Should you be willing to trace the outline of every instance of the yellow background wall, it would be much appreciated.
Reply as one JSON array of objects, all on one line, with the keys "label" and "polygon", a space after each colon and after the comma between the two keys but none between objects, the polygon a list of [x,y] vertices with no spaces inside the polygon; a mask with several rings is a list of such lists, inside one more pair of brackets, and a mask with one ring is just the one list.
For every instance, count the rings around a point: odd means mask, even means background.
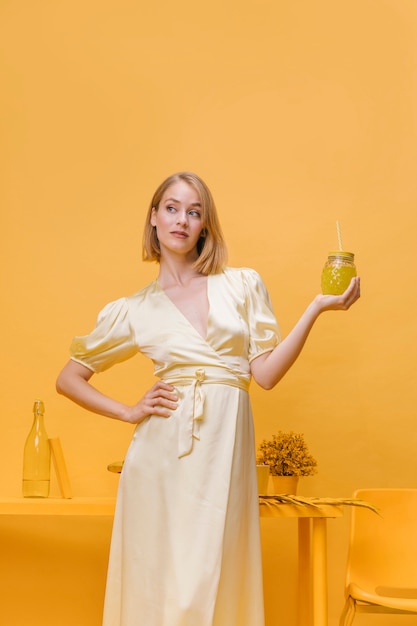
[{"label": "yellow background wall", "polygon": [[[55,377],[67,358],[71,336],[89,332],[104,303],[135,291],[156,276],[157,267],[140,261],[142,224],[150,196],[161,180],[174,171],[191,168],[202,176],[213,190],[229,245],[230,265],[256,267],[267,283],[284,335],[319,288],[321,269],[329,251],[337,246],[335,222],[341,220],[344,247],[355,252],[364,297],[349,313],[328,313],[319,320],[302,356],[283,382],[270,393],[252,386],[257,442],[282,428],[303,432],[319,464],[319,475],[302,481],[301,493],[346,498],[359,486],[416,486],[417,455],[415,362],[417,355],[416,305],[417,97],[417,5],[414,0],[213,0],[207,4],[187,0],[151,2],[127,0],[0,0],[1,77],[1,266],[2,372],[0,496],[20,496],[22,448],[30,426],[33,399],[42,396],[47,409],[46,422],[49,436],[60,436],[75,495],[114,495],[118,478],[105,470],[109,462],[122,459],[133,430],[129,426],[86,413],[55,393]],[[267,626],[293,626],[295,605],[295,528],[292,522],[262,522],[265,557]],[[21,624],[57,624],[56,616],[25,615],[18,584],[26,572],[19,559],[27,547],[24,530],[10,534],[10,521],[2,521],[1,540],[14,547],[0,573],[17,583],[7,588],[8,606],[19,605]],[[151,366],[138,357],[97,378],[99,387],[132,404],[153,382]],[[349,517],[329,523],[330,623],[336,625],[342,604]],[[67,527],[61,531],[66,544],[82,536],[80,551],[99,550],[96,596],[101,599],[109,528]],[[58,623],[99,624],[101,605],[92,601],[89,611],[71,600]],[[79,584],[81,597],[87,575],[75,560],[61,573],[67,586]],[[58,522],[38,528],[45,540],[59,532]],[[378,618],[378,625],[392,624],[387,618]],[[59,494],[54,481],[51,495]]]}]

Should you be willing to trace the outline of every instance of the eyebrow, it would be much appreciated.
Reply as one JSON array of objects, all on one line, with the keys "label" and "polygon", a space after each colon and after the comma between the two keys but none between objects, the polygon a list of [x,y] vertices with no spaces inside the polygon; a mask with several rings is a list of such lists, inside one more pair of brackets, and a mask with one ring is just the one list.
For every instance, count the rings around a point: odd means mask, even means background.
[{"label": "eyebrow", "polygon": [[[165,202],[169,202],[180,203],[180,200],[176,199],[172,197],[171,198],[167,198]],[[196,203],[191,203],[190,207],[191,206],[201,207],[201,203],[199,202],[194,202]]]}]

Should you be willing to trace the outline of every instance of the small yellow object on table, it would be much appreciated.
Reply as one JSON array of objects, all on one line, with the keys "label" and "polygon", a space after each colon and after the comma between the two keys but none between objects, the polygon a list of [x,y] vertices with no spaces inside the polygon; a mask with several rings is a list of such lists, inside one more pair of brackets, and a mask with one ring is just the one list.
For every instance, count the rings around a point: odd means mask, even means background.
[{"label": "small yellow object on table", "polygon": [[107,466],[107,470],[113,473],[121,473],[123,466],[123,461],[118,461],[112,463]]}]

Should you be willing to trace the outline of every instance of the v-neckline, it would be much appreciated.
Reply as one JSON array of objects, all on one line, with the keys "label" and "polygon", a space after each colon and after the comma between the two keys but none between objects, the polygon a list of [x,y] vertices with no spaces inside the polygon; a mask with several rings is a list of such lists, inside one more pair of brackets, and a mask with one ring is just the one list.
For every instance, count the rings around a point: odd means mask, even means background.
[{"label": "v-neckline", "polygon": [[180,309],[167,293],[161,286],[159,282],[159,279],[155,279],[155,283],[159,289],[171,304],[178,313],[201,339],[206,342],[208,341],[210,322],[211,305],[209,284],[210,282],[210,276],[208,273],[207,277],[206,288],[206,296],[208,304],[208,311],[207,318],[206,333],[204,337],[199,331],[186,316]]}]

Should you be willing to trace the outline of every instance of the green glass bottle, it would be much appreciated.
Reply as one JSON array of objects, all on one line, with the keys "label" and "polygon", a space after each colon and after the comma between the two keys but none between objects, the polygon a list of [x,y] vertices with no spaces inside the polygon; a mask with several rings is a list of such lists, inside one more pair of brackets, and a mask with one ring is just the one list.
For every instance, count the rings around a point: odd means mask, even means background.
[{"label": "green glass bottle", "polygon": [[34,417],[32,427],[26,440],[24,448],[23,469],[23,480],[22,491],[24,497],[48,497],[50,488],[50,473],[51,457],[50,444],[44,422],[44,403],[40,400],[35,400],[33,408]]}]

